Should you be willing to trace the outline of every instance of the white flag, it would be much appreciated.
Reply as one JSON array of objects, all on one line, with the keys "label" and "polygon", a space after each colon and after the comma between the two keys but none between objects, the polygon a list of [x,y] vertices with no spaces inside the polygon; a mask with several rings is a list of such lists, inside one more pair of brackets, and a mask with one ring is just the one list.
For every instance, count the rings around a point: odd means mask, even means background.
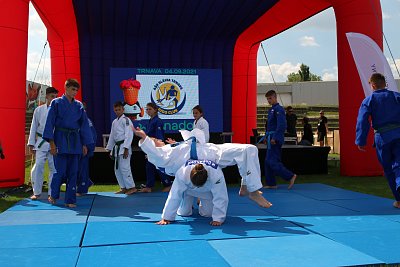
[{"label": "white flag", "polygon": [[382,51],[378,45],[369,37],[363,34],[350,32],[346,34],[352,53],[362,84],[365,96],[369,96],[372,92],[372,90],[369,85],[368,81],[370,77],[373,73],[380,73],[385,76],[387,85],[387,89],[394,91],[398,91],[394,78],[393,74],[387,61]]}]

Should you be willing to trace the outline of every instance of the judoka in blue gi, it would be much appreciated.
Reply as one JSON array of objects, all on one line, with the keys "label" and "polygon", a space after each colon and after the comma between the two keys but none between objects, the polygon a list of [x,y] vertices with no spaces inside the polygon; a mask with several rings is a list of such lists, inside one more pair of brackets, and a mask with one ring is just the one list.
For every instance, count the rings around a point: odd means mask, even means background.
[{"label": "judoka in blue gi", "polygon": [[50,143],[50,152],[54,157],[56,172],[53,177],[51,184],[51,194],[48,198],[50,203],[55,204],[60,195],[60,188],[62,183],[66,181],[65,206],[72,208],[76,207],[76,186],[78,171],[78,165],[81,155],[85,156],[87,153],[87,145],[93,142],[93,138],[90,130],[86,113],[81,102],[75,99],[75,97],[80,87],[78,81],[74,79],[68,79],[65,83],[65,94],[61,97],[55,99],[51,102],[42,138]]},{"label": "judoka in blue gi", "polygon": [[393,207],[400,208],[400,94],[397,92],[389,91],[386,87],[386,81],[384,76],[379,73],[373,73],[369,80],[373,93],[364,99],[360,107],[357,120],[356,131],[356,139],[355,143],[361,151],[365,151],[368,133],[371,126],[369,120],[371,117],[372,127],[375,133],[374,138],[374,144],[378,159],[384,170],[384,173],[396,201],[393,203]]},{"label": "judoka in blue gi", "polygon": [[286,129],[286,117],[284,108],[278,103],[276,93],[274,90],[270,90],[265,95],[269,104],[273,106],[268,110],[268,118],[266,128],[266,133],[263,139],[267,145],[267,149],[265,161],[265,170],[266,186],[263,187],[271,189],[277,188],[275,174],[290,182],[289,183],[288,189],[291,189],[297,177],[298,176],[286,168],[281,161],[282,146],[284,142],[284,133]]},{"label": "judoka in blue gi", "polygon": [[[164,140],[164,128],[163,130],[164,125],[162,120],[158,116],[158,106],[151,102],[146,104],[146,113],[151,117],[148,123],[145,131],[147,136],[159,139],[160,140]],[[156,172],[160,177],[162,183],[164,187],[163,192],[167,192],[170,190],[172,182],[171,181],[171,177],[157,169],[156,166],[147,160],[146,161],[146,177],[147,181],[145,187],[141,189],[141,192],[145,192],[147,193],[151,192],[155,184]]]},{"label": "judoka in blue gi", "polygon": [[[88,191],[89,187],[93,185],[93,183],[90,178],[89,167],[89,157],[93,157],[96,144],[97,136],[96,130],[94,126],[92,121],[88,118],[88,122],[90,130],[91,130],[92,138],[93,138],[92,143],[88,144],[87,147],[88,151],[86,156],[82,155],[80,160],[79,163],[79,168],[77,180],[77,196],[80,196],[84,194],[88,193]],[[85,110],[86,112],[86,106],[83,102]]]}]

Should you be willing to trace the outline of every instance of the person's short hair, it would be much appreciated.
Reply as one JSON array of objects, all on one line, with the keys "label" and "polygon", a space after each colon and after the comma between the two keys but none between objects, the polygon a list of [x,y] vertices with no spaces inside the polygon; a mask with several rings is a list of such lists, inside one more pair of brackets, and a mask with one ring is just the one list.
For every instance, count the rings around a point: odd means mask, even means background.
[{"label": "person's short hair", "polygon": [[289,106],[285,109],[288,111],[293,111],[293,107],[291,106]]},{"label": "person's short hair", "polygon": [[265,97],[277,96],[276,95],[276,91],[274,90],[270,90],[266,92]]},{"label": "person's short hair", "polygon": [[155,103],[151,102],[147,103],[146,106],[148,106],[154,109],[154,111],[155,109],[157,113],[158,111],[158,107]]},{"label": "person's short hair", "polygon": [[113,105],[114,109],[116,107],[124,107],[124,104],[120,101],[116,101]]},{"label": "person's short hair", "polygon": [[47,87],[46,90],[46,95],[49,94],[54,93],[58,94],[59,91],[55,88],[53,87]]},{"label": "person's short hair", "polygon": [[192,108],[192,110],[196,110],[195,109],[199,111],[199,112],[203,114],[203,110],[201,106],[200,105],[196,105],[196,106]]},{"label": "person's short hair", "polygon": [[384,75],[380,73],[374,73],[370,76],[369,81],[369,83],[375,84],[376,86],[384,88],[385,86],[386,88],[386,80]]},{"label": "person's short hair", "polygon": [[320,110],[319,114],[324,114],[324,110]]},{"label": "person's short hair", "polygon": [[207,180],[208,176],[207,170],[206,170],[202,164],[196,164],[192,170],[191,169],[190,176],[191,181],[195,186],[199,187],[203,186]]},{"label": "person's short hair", "polygon": [[80,84],[79,83],[76,79],[72,78],[70,78],[66,80],[65,85],[66,88],[73,87],[77,88],[78,89],[80,88]]},{"label": "person's short hair", "polygon": [[303,117],[303,119],[302,119],[305,124],[309,123],[309,118],[307,117]]}]

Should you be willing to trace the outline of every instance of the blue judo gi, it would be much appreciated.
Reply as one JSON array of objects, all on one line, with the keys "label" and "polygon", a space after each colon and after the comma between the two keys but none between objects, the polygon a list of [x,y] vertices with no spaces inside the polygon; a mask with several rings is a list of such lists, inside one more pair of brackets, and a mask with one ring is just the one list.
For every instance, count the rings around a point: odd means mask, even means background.
[{"label": "blue judo gi", "polygon": [[[275,175],[277,175],[288,181],[292,178],[294,174],[290,171],[282,164],[281,160],[281,156],[282,146],[284,142],[284,133],[287,126],[286,121],[285,110],[278,102],[269,109],[268,114],[268,118],[266,128],[266,132],[265,139],[267,143],[267,149],[265,161],[265,170],[266,184],[269,186],[276,186],[276,182]],[[271,144],[270,142],[271,138],[275,140],[276,144]]]},{"label": "blue judo gi", "polygon": [[61,183],[66,182],[65,204],[76,204],[76,187],[78,171],[78,165],[82,152],[83,145],[88,145],[94,141],[90,130],[86,113],[81,102],[74,100],[70,103],[65,95],[61,97],[57,98],[52,101],[49,109],[45,127],[43,134],[43,138],[47,141],[54,140],[58,150],[57,155],[53,158],[57,173],[54,174],[51,186],[51,195],[54,199],[58,199],[60,194]]},{"label": "blue judo gi", "polygon": [[356,145],[365,147],[370,126],[369,118],[371,117],[372,127],[375,131],[374,142],[378,159],[384,170],[385,175],[396,201],[400,201],[399,186],[400,188],[400,94],[386,89],[379,89],[381,90],[376,90],[369,96],[364,99],[360,107],[357,120],[356,131]]},{"label": "blue judo gi", "polygon": [[[171,177],[157,169],[155,165],[151,163],[147,160],[146,163],[146,188],[150,188],[154,187],[155,183],[155,179],[156,173],[158,173],[161,179],[161,181],[164,187],[166,187],[171,186],[172,182],[171,181]],[[152,118],[149,121],[145,132],[146,132],[147,136],[155,138],[162,140],[164,140],[164,131],[163,127],[164,125],[162,120],[157,115]]]},{"label": "blue judo gi", "polygon": [[93,157],[96,144],[97,136],[96,129],[95,129],[92,121],[88,118],[88,122],[91,132],[93,140],[91,141],[93,142],[88,145],[87,146],[88,152],[86,156],[82,156],[79,162],[79,167],[77,181],[77,193],[84,194],[88,192],[89,187],[93,185],[93,183],[90,178],[89,169],[89,161],[90,157]]}]

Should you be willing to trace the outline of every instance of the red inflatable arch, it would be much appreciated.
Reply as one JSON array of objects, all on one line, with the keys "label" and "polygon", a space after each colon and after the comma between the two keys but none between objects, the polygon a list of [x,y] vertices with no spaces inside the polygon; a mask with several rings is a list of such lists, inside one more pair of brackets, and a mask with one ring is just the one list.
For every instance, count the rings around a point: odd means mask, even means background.
[{"label": "red inflatable arch", "polygon": [[[355,128],[355,121],[359,105],[363,97],[363,91],[345,34],[347,32],[358,32],[368,35],[382,47],[382,30],[380,0],[370,0],[367,5],[365,0],[300,0],[296,1],[280,0],[241,34],[237,40],[233,57],[232,106],[244,107],[240,109],[233,109],[232,118],[232,129],[235,142],[247,142],[251,133],[251,129],[256,127],[256,97],[257,53],[260,42],[281,32],[329,7],[333,7],[337,21],[338,66],[341,149],[341,174],[350,176],[377,175],[382,173],[372,149],[366,153],[359,152],[354,144]],[[0,76],[3,83],[2,90],[3,100],[0,104],[0,139],[6,156],[6,160],[0,160],[0,187],[21,185],[24,181],[25,121],[25,91],[28,26],[28,0],[1,0],[0,32],[2,47],[0,57],[5,64],[1,65]],[[45,0],[34,0],[32,1],[48,30],[48,39],[51,50],[52,84],[62,92],[64,80],[68,77],[81,78],[78,35],[74,9],[70,0],[49,1]]]}]

